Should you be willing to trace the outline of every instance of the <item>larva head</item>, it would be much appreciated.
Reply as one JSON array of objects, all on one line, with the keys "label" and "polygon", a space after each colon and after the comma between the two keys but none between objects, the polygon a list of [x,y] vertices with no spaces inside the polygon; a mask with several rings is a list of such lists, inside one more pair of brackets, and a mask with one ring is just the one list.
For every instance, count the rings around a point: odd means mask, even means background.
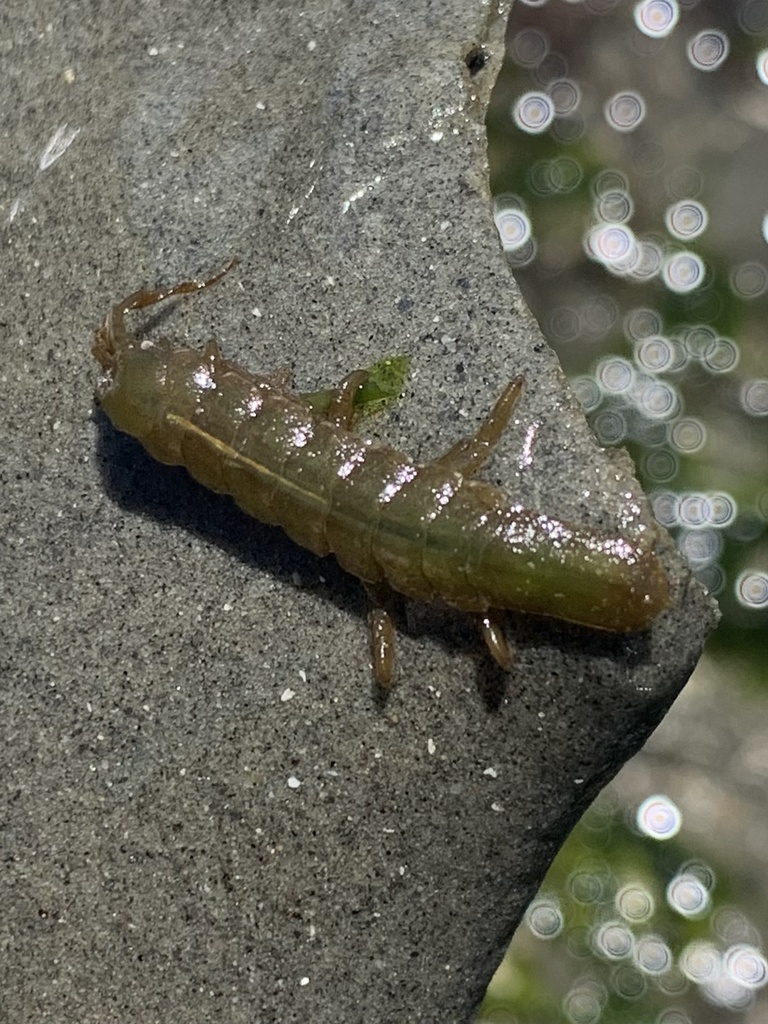
[{"label": "larva head", "polygon": [[137,438],[143,442],[156,431],[162,419],[167,393],[167,345],[131,340],[122,347],[115,347],[112,333],[103,329],[97,332],[93,352],[103,370],[97,382],[96,393],[99,403],[116,428]]}]

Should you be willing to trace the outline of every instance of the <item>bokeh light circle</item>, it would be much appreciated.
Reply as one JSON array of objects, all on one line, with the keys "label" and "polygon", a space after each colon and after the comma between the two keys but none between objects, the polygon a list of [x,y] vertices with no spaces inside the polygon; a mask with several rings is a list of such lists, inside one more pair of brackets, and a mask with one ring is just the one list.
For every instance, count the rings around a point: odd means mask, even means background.
[{"label": "bokeh light circle", "polygon": [[521,209],[505,208],[507,209],[497,209],[494,214],[494,219],[503,249],[507,252],[513,252],[524,247],[532,239],[532,226],[529,216]]},{"label": "bokeh light circle", "polygon": [[697,529],[681,532],[677,538],[678,548],[692,567],[698,569],[710,564],[721,556],[723,545],[722,533],[709,528]]},{"label": "bokeh light circle", "polygon": [[632,424],[632,438],[643,446],[652,449],[658,449],[666,444],[667,440],[668,426],[663,420],[654,420],[643,417],[634,417]]},{"label": "bokeh light circle", "polygon": [[711,373],[717,374],[730,372],[738,365],[740,354],[738,346],[732,339],[725,337],[718,337],[708,349],[701,361]]},{"label": "bokeh light circle", "polygon": [[602,924],[593,932],[592,943],[595,950],[598,954],[610,960],[620,960],[631,956],[634,946],[634,937],[627,925],[620,921],[607,921]]},{"label": "bokeh light circle", "polygon": [[563,156],[552,161],[551,175],[554,186],[559,194],[564,194],[572,191],[578,187],[583,179],[584,171],[582,165],[573,158]]},{"label": "bokeh light circle", "polygon": [[736,580],[735,591],[737,600],[743,607],[753,610],[760,610],[768,608],[768,572],[757,570],[749,570],[741,573]]},{"label": "bokeh light circle", "polygon": [[634,205],[628,190],[613,189],[604,192],[598,197],[594,208],[594,212],[597,219],[603,222],[625,223],[631,218],[634,211]]},{"label": "bokeh light circle", "polygon": [[554,105],[556,114],[561,117],[570,115],[577,110],[581,99],[580,89],[576,82],[569,78],[555,80],[548,85],[548,92]]},{"label": "bokeh light circle", "polygon": [[645,102],[639,93],[632,91],[626,91],[615,94],[605,105],[604,114],[606,121],[610,127],[619,132],[630,132],[635,130],[644,120],[646,112]]},{"label": "bokeh light circle", "polygon": [[529,134],[540,134],[546,131],[550,126],[555,117],[555,106],[550,97],[544,92],[530,91],[519,97],[513,105],[511,113],[515,125],[521,130]]},{"label": "bokeh light circle", "polygon": [[678,965],[683,974],[691,981],[697,984],[713,980],[719,976],[722,968],[722,961],[720,952],[714,944],[705,940],[693,940],[682,949],[678,958]]},{"label": "bokeh light circle", "polygon": [[571,386],[584,411],[588,413],[594,411],[600,404],[602,400],[602,393],[596,381],[590,376],[582,376],[575,379],[571,382]]},{"label": "bokeh light circle", "polygon": [[625,316],[623,325],[625,335],[629,341],[638,341],[662,334],[663,323],[661,317],[657,311],[650,308],[640,307],[630,310]]},{"label": "bokeh light circle", "polygon": [[715,934],[727,945],[732,945],[738,943],[746,943],[756,946],[759,942],[759,934],[754,925],[749,921],[744,912],[732,905],[721,906],[714,912],[711,923]]},{"label": "bokeh light circle", "polygon": [[670,340],[661,335],[655,335],[641,341],[635,349],[634,356],[638,366],[647,371],[654,373],[666,372],[672,364],[675,354],[674,348]]},{"label": "bokeh light circle", "polygon": [[678,807],[668,797],[659,794],[648,797],[639,806],[636,813],[636,823],[639,830],[646,835],[657,840],[667,840],[675,836],[680,830],[682,823],[682,815]]},{"label": "bokeh light circle", "polygon": [[667,1008],[660,1012],[652,1024],[692,1024],[691,1019],[687,1013],[681,1010],[674,1008]]},{"label": "bokeh light circle", "polygon": [[594,178],[591,184],[592,193],[596,196],[601,196],[608,192],[615,191],[629,192],[629,180],[624,172],[618,169],[612,168],[607,168],[598,173]]},{"label": "bokeh light circle", "polygon": [[534,28],[526,28],[517,33],[512,39],[508,47],[508,54],[515,63],[524,68],[534,68],[546,57],[550,49],[550,42],[548,36],[541,30]]},{"label": "bokeh light circle", "polygon": [[716,345],[717,333],[709,324],[699,324],[690,327],[683,331],[681,336],[690,357],[700,361],[704,359],[708,351]]},{"label": "bokeh light circle", "polygon": [[730,285],[732,290],[736,295],[745,300],[750,300],[758,298],[768,290],[768,269],[764,264],[753,261],[749,261],[740,264],[734,268],[730,276]]},{"label": "bokeh light circle", "polygon": [[568,61],[563,53],[551,50],[532,72],[532,79],[546,91],[552,83],[567,76],[568,68]]},{"label": "bokeh light circle", "polygon": [[632,923],[641,923],[646,921],[653,915],[655,908],[654,898],[647,888],[638,884],[629,884],[622,887],[617,891],[614,902],[615,908],[622,918]]},{"label": "bokeh light circle", "polygon": [[600,443],[605,446],[615,445],[624,441],[627,436],[627,424],[624,416],[618,409],[610,409],[598,414],[593,421],[593,427]]},{"label": "bokeh light circle", "polygon": [[533,901],[526,912],[525,919],[528,926],[533,935],[538,939],[547,940],[555,938],[562,932],[564,925],[564,918],[559,904],[556,900],[548,898],[540,898]]},{"label": "bokeh light circle", "polygon": [[601,1018],[604,1006],[608,998],[608,993],[603,985],[590,979],[581,981],[574,985],[565,996],[562,1003],[562,1012],[568,1024],[596,1024]]},{"label": "bokeh light circle", "polygon": [[710,909],[710,894],[699,878],[692,874],[682,873],[674,877],[667,886],[666,895],[667,902],[672,909],[685,918],[694,918],[704,916]]},{"label": "bokeh light circle", "polygon": [[728,36],[722,31],[715,29],[700,31],[689,40],[687,47],[687,55],[690,62],[697,70],[709,72],[718,69],[727,58],[730,50],[730,42]]},{"label": "bokeh light circle", "polygon": [[707,590],[712,595],[717,596],[724,592],[726,581],[725,572],[719,564],[712,564],[697,568],[696,576],[699,581]]},{"label": "bokeh light circle", "polygon": [[678,508],[678,521],[689,528],[701,527],[709,523],[710,517],[709,498],[703,494],[692,493],[681,496]]},{"label": "bokeh light circle", "polygon": [[704,232],[709,223],[709,214],[703,204],[695,200],[680,200],[665,210],[665,224],[669,233],[678,240],[688,240],[696,238]]},{"label": "bokeh light circle", "polygon": [[663,490],[657,492],[652,495],[652,505],[655,518],[659,521],[659,523],[669,529],[677,525],[677,521],[678,497],[673,491]]},{"label": "bokeh light circle", "polygon": [[759,378],[744,381],[741,388],[740,401],[743,409],[749,416],[760,417],[768,416],[768,378]]},{"label": "bokeh light circle", "polygon": [[594,871],[580,870],[573,873],[568,880],[568,890],[572,899],[584,905],[595,903],[602,898],[604,891],[604,884],[602,876]]},{"label": "bokeh light circle", "polygon": [[676,389],[667,382],[651,378],[644,382],[637,395],[637,402],[639,407],[646,416],[655,419],[667,419],[674,416],[678,411],[680,402]]},{"label": "bokeh light circle", "polygon": [[663,281],[668,288],[677,294],[685,294],[694,290],[703,284],[706,274],[706,268],[704,262],[697,254],[690,251],[683,251],[672,254],[665,259],[661,272]]},{"label": "bokeh light circle", "polygon": [[581,321],[577,311],[569,307],[560,307],[552,311],[549,320],[549,333],[558,343],[565,344],[575,340],[579,336],[581,329]]},{"label": "bokeh light circle", "polygon": [[[690,984],[688,980],[675,963],[666,973],[655,978],[655,987],[668,996],[674,997],[683,995],[689,988]],[[660,1014],[659,1021],[663,1019]]]},{"label": "bokeh light circle", "polygon": [[632,386],[635,379],[635,370],[630,361],[620,356],[610,356],[599,361],[595,370],[595,378],[603,390],[611,394],[625,394]]},{"label": "bokeh light circle", "polygon": [[692,454],[702,449],[707,441],[707,431],[702,421],[692,417],[682,417],[671,425],[669,439],[672,446],[682,454]]},{"label": "bokeh light circle", "polygon": [[638,258],[635,265],[632,269],[631,275],[634,280],[639,281],[649,280],[660,273],[663,265],[665,256],[663,247],[654,239],[646,238],[638,238]]},{"label": "bokeh light circle", "polygon": [[669,176],[666,183],[668,192],[671,197],[677,199],[690,198],[701,193],[703,186],[703,175],[700,169],[696,167],[683,165],[676,168]]},{"label": "bokeh light circle", "polygon": [[638,260],[638,246],[633,232],[628,226],[619,222],[598,223],[588,234],[586,241],[586,252],[613,274],[622,275],[630,273]]},{"label": "bokeh light circle", "polygon": [[639,0],[634,9],[634,18],[636,26],[645,35],[651,38],[662,38],[668,36],[673,30],[679,19],[679,11],[677,0]]},{"label": "bokeh light circle", "polygon": [[611,330],[618,320],[618,310],[616,302],[608,296],[597,296],[589,302],[582,312],[582,321],[585,332],[592,339],[598,339],[603,337]]},{"label": "bokeh light circle", "polygon": [[744,944],[737,944],[728,949],[725,953],[723,959],[723,967],[733,980],[750,989],[759,989],[768,984],[768,961],[758,949],[750,945]]},{"label": "bokeh light circle", "polygon": [[616,994],[622,999],[629,1001],[640,1000],[646,993],[648,986],[645,976],[636,967],[622,964],[616,967],[611,975],[611,986]]},{"label": "bokeh light circle", "polygon": [[656,935],[644,935],[637,938],[633,951],[633,960],[636,966],[643,974],[652,975],[658,975],[666,973],[673,964],[673,954],[668,944],[660,937]]},{"label": "bokeh light circle", "polygon": [[719,528],[723,528],[730,525],[735,519],[738,513],[738,507],[734,498],[728,494],[719,492],[709,495],[709,520],[712,525]]},{"label": "bokeh light circle", "polygon": [[643,460],[644,471],[647,477],[656,482],[661,483],[669,482],[677,475],[679,467],[679,460],[673,452],[664,449],[646,453]]},{"label": "bokeh light circle", "polygon": [[748,34],[760,35],[768,31],[768,2],[764,0],[744,0],[738,12],[737,17],[739,25],[744,32]]}]

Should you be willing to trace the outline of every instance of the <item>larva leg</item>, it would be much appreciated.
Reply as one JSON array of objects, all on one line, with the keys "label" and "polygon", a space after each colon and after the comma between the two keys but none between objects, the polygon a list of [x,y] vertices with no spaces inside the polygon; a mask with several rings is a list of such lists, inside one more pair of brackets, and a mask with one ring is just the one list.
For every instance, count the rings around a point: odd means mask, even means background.
[{"label": "larva leg", "polygon": [[364,583],[365,590],[373,606],[368,617],[370,631],[371,651],[375,681],[381,688],[387,690],[391,689],[395,652],[395,633],[394,622],[390,609],[394,594],[388,583],[383,581],[378,583]]},{"label": "larva leg", "polygon": [[513,651],[505,635],[504,629],[503,614],[498,610],[490,609],[481,616],[479,620],[482,634],[488,649],[495,661],[506,671],[511,671],[514,663]]},{"label": "larva leg", "polygon": [[460,441],[432,463],[451,471],[459,472],[465,475],[472,475],[482,466],[489,456],[509,422],[512,413],[521,391],[524,379],[520,376],[514,379],[505,387],[489,415],[473,436]]},{"label": "larva leg", "polygon": [[371,651],[374,675],[377,683],[382,689],[389,690],[392,685],[392,677],[395,649],[395,633],[393,620],[391,614],[383,608],[374,608],[369,614],[369,621],[371,645]]},{"label": "larva leg", "polygon": [[352,426],[355,412],[354,407],[354,400],[357,392],[368,378],[369,374],[367,370],[356,370],[347,375],[331,393],[331,400],[326,416],[334,425],[348,429]]},{"label": "larva leg", "polygon": [[123,313],[133,310],[141,309],[179,295],[194,293],[212,285],[217,282],[231,270],[238,260],[233,258],[220,272],[207,279],[185,281],[168,288],[151,290],[141,289],[133,293],[116,305],[113,309],[121,309]]},{"label": "larva leg", "polygon": [[277,392],[283,393],[290,390],[293,382],[293,371],[290,365],[286,365],[277,368],[274,372],[268,375],[267,379],[270,387]]}]

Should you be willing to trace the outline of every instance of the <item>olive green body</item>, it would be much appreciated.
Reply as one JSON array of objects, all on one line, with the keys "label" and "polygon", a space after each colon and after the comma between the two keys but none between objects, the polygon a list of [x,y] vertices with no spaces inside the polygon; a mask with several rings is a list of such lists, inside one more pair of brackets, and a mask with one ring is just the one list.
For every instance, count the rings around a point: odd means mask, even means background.
[{"label": "olive green body", "polygon": [[403,454],[360,437],[310,409],[300,396],[289,394],[280,378],[258,377],[225,361],[213,343],[203,351],[124,339],[116,350],[106,324],[93,350],[105,371],[98,390],[102,407],[117,428],[136,437],[155,458],[164,463],[184,465],[196,480],[214,491],[230,494],[243,510],[262,522],[281,526],[294,541],[319,555],[333,553],[344,568],[371,585],[385,582],[402,594],[422,600],[440,599],[462,610],[510,609],[547,615],[614,632],[644,629],[668,603],[667,579],[653,549],[654,531],[647,529],[634,540],[567,523],[510,504],[501,491],[456,470],[445,460],[418,466]]}]

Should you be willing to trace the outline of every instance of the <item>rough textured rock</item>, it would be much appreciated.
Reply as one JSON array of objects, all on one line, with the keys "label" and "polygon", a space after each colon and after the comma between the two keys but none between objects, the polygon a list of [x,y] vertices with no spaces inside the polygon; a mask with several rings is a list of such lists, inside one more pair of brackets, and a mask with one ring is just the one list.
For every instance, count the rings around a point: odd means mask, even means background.
[{"label": "rough textured rock", "polygon": [[[639,747],[689,675],[715,613],[671,550],[666,553],[676,601],[647,637],[615,638],[519,616],[509,624],[520,654],[511,683],[495,672],[469,623],[445,611],[408,607],[399,641],[398,689],[383,703],[371,688],[363,593],[333,563],[313,558],[174,471],[154,464],[92,409],[91,332],[110,303],[138,285],[210,271],[237,253],[242,264],[218,289],[158,314],[153,329],[201,341],[215,334],[229,356],[264,371],[291,362],[301,389],[327,384],[389,352],[409,352],[414,368],[403,403],[373,426],[392,443],[427,459],[470,430],[512,374],[526,373],[525,399],[488,472],[520,500],[551,514],[596,524],[616,524],[634,482],[596,447],[503,262],[490,217],[482,114],[503,49],[503,13],[482,2],[367,3],[333,0],[302,7],[269,2],[98,2],[83,6],[9,0],[0,16],[3,207],[2,425],[0,751],[3,912],[0,924],[0,1016],[11,1024],[26,1022],[332,1022],[469,1021],[516,922],[568,828],[607,778]],[[532,465],[519,468],[523,437],[537,423]]]}]

